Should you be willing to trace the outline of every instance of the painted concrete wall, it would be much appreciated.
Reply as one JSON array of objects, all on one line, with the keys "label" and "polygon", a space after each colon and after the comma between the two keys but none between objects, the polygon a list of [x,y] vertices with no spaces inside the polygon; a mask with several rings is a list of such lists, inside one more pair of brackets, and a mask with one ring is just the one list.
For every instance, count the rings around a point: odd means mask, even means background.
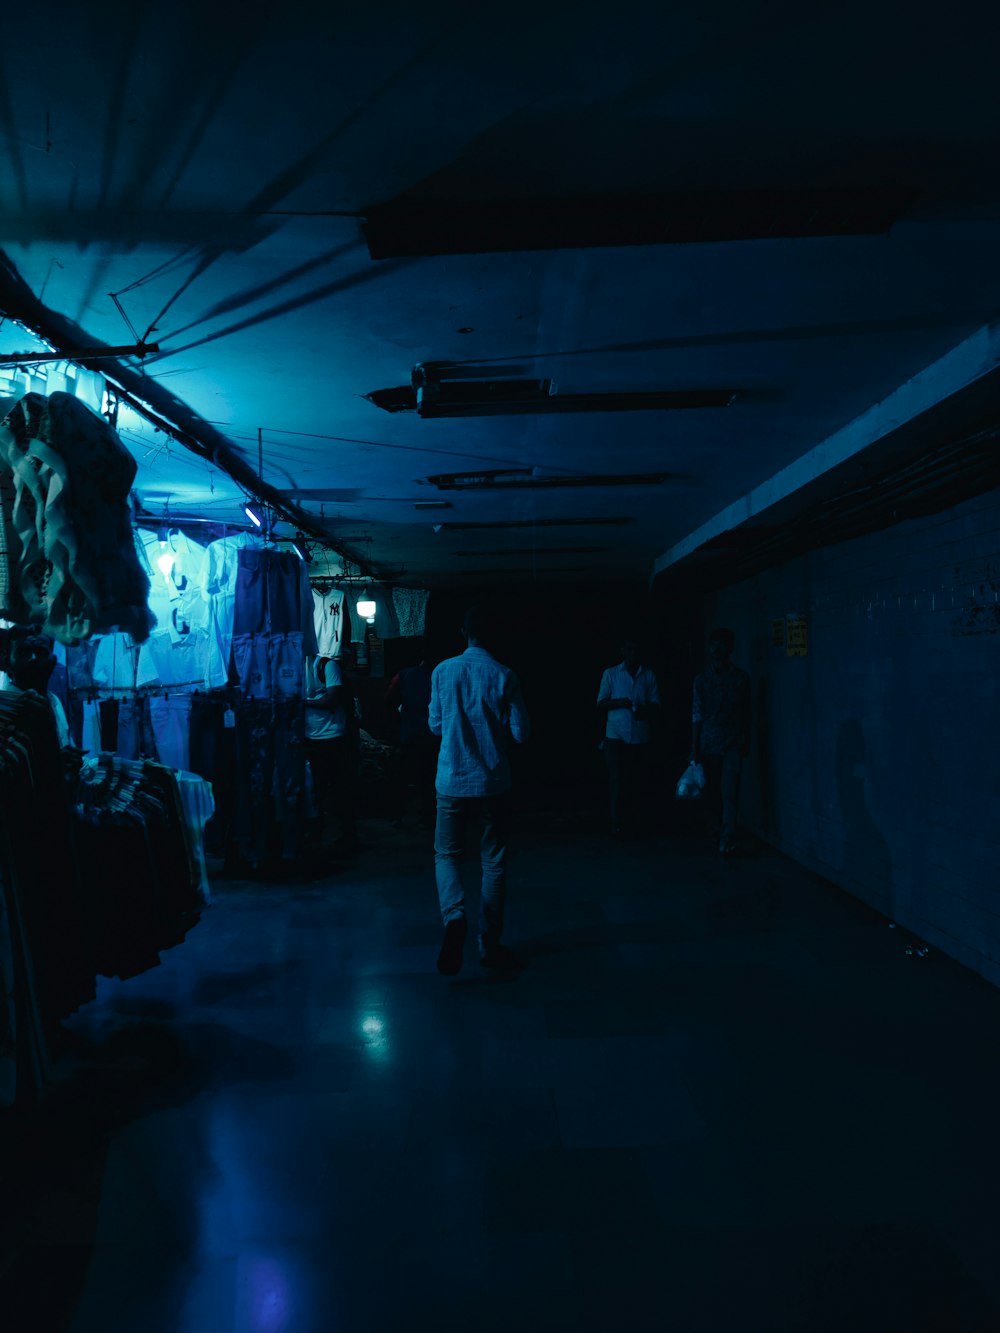
[{"label": "painted concrete wall", "polygon": [[[1000,985],[1000,546],[1000,490],[948,511],[814,552],[713,595],[706,608],[706,624],[730,625],[738,636],[734,660],[752,673],[756,711],[753,751],[745,770],[741,820],[747,828]],[[790,614],[806,614],[808,655],[793,657],[774,643],[775,623]]]}]

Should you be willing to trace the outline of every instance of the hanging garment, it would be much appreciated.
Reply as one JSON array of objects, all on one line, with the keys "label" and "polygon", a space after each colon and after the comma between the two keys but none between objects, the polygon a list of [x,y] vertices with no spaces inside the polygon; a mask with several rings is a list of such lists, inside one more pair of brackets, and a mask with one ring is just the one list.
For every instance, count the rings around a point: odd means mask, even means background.
[{"label": "hanging garment", "polygon": [[100,975],[128,978],[159,964],[159,952],[180,942],[197,921],[201,905],[200,872],[188,838],[180,793],[174,771],[155,763],[131,761],[105,753],[82,764],[74,797],[77,814],[75,828],[80,878],[77,891],[86,905],[90,939],[93,943],[94,966]]},{"label": "hanging garment", "polygon": [[149,698],[149,708],[150,722],[155,739],[157,755],[161,764],[176,770],[186,771],[190,768],[189,753],[189,731],[192,699],[190,695],[178,694],[165,697],[154,695]]},{"label": "hanging garment", "polygon": [[270,636],[263,634],[234,636],[232,644],[232,654],[236,672],[244,699],[269,700],[272,696],[272,680],[270,646]]},{"label": "hanging garment", "polygon": [[299,620],[294,629],[302,632],[304,655],[313,656],[319,652],[315,623],[313,592],[306,564],[299,560]]},{"label": "hanging garment", "polygon": [[[205,838],[209,849],[224,856],[230,845],[236,806],[237,776],[237,717],[242,706],[238,700],[233,704],[226,694],[215,695],[195,695],[192,700],[189,740],[190,769],[211,784],[215,807],[215,813],[206,827]],[[227,718],[233,725],[227,726]]]},{"label": "hanging garment", "polygon": [[430,594],[425,590],[393,588],[392,598],[398,621],[400,637],[413,637],[422,636],[425,632],[426,610]]},{"label": "hanging garment", "polygon": [[268,549],[261,550],[243,550],[238,553],[238,575],[236,589],[233,634],[302,633],[307,651],[315,652],[315,636],[312,593],[304,563],[295,554]]},{"label": "hanging garment", "polygon": [[316,654],[326,658],[339,658],[343,652],[345,643],[350,638],[349,619],[345,606],[345,593],[339,589],[331,589],[324,593],[314,589],[312,596],[314,611],[313,620],[317,643]]},{"label": "hanging garment", "polygon": [[158,753],[155,736],[150,714],[149,699],[143,695],[131,695],[120,700],[116,753],[124,760],[157,759]]},{"label": "hanging garment", "polygon": [[305,655],[303,649],[303,636],[301,632],[270,635],[271,692],[274,699],[301,699],[304,694]]},{"label": "hanging garment", "polygon": [[208,605],[209,633],[207,684],[210,689],[227,685],[232,642],[238,567],[238,554],[242,550],[263,548],[262,539],[248,533],[239,533],[213,542],[207,547],[202,582],[202,592]]},{"label": "hanging garment", "polygon": [[236,588],[233,635],[278,633],[301,629],[300,582],[301,560],[291,552],[279,552],[272,549],[256,550],[244,549],[238,553],[238,575]]},{"label": "hanging garment", "polygon": [[94,755],[102,751],[100,708],[96,700],[84,700],[82,706],[81,749]]},{"label": "hanging garment", "polygon": [[199,890],[202,901],[207,905],[212,900],[204,849],[204,837],[205,827],[214,814],[215,810],[212,788],[209,782],[190,772],[176,772],[176,777],[185,826],[199,875]]},{"label": "hanging garment", "polygon": [[18,545],[13,525],[13,513],[16,494],[13,473],[0,464],[0,615],[10,615],[12,619],[21,601],[16,593],[18,576],[16,561]]},{"label": "hanging garment", "polygon": [[70,394],[29,394],[22,397],[0,425],[0,465],[12,471],[15,493],[11,524],[12,549],[9,561],[12,585],[8,598],[18,620],[42,624],[46,632],[67,645],[115,628],[130,633],[139,644],[147,638],[154,619],[148,608],[149,581],[137,558],[128,499],[137,465],[109,425]]},{"label": "hanging garment", "polygon": [[94,687],[93,670],[97,649],[101,639],[87,641],[76,646],[66,647],[67,687],[69,691],[89,691]]},{"label": "hanging garment", "polygon": [[167,631],[157,629],[141,650],[139,668],[140,676],[145,681],[150,674],[156,683],[171,687],[173,692],[180,690],[194,691],[207,688],[212,642],[208,629],[195,630],[180,639]]},{"label": "hanging garment", "polygon": [[[166,529],[162,541],[157,533],[144,530],[140,535],[145,563],[150,577],[149,606],[156,618],[158,630],[169,633],[175,642],[199,631],[207,632],[209,623],[209,605],[202,592],[207,556],[206,549],[175,528]],[[160,568],[159,561],[167,555],[171,562],[166,572]]]},{"label": "hanging garment", "polygon": [[126,634],[115,633],[104,636],[97,641],[91,673],[91,684],[102,690],[128,690],[156,684],[159,679],[145,649],[146,645],[139,645]]}]

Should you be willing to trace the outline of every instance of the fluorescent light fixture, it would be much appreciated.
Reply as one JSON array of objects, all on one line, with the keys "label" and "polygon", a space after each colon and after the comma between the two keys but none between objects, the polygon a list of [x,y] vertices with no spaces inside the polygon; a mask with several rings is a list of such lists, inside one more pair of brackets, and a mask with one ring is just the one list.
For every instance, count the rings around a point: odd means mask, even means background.
[{"label": "fluorescent light fixture", "polygon": [[244,512],[247,516],[257,528],[263,528],[263,520],[248,503],[244,508]]},{"label": "fluorescent light fixture", "polygon": [[515,469],[498,469],[476,472],[431,475],[425,479],[440,490],[497,490],[521,488],[578,488],[587,487],[604,489],[610,486],[644,486],[661,485],[674,474],[666,473],[537,475],[535,470]]},{"label": "fluorescent light fixture", "polygon": [[444,530],[451,531],[479,529],[529,529],[545,527],[578,526],[597,526],[624,525],[633,522],[632,516],[599,516],[582,517],[540,518],[505,520],[451,521],[435,525],[435,531]]}]

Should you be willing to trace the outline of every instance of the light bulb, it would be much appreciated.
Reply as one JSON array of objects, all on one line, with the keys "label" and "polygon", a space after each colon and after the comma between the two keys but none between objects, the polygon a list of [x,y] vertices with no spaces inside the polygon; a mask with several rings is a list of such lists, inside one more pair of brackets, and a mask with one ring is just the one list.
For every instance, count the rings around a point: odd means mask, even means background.
[{"label": "light bulb", "polygon": [[[169,577],[174,565],[174,558],[173,553],[165,549],[157,559],[157,566],[165,577]],[[167,544],[162,543],[163,547]]]}]

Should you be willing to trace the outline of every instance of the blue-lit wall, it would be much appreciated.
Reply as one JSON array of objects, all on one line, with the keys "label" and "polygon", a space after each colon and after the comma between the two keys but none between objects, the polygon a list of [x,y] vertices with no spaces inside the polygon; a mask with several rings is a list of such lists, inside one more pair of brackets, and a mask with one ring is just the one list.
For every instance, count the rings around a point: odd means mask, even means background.
[{"label": "blue-lit wall", "polygon": [[[1000,490],[951,510],[814,552],[713,595],[706,607],[706,623],[729,624],[738,636],[734,660],[752,673],[757,713],[753,752],[745,772],[742,821],[770,842],[1000,985],[1000,624]],[[775,621],[803,612],[808,618],[808,655],[794,658],[775,642]]]}]

